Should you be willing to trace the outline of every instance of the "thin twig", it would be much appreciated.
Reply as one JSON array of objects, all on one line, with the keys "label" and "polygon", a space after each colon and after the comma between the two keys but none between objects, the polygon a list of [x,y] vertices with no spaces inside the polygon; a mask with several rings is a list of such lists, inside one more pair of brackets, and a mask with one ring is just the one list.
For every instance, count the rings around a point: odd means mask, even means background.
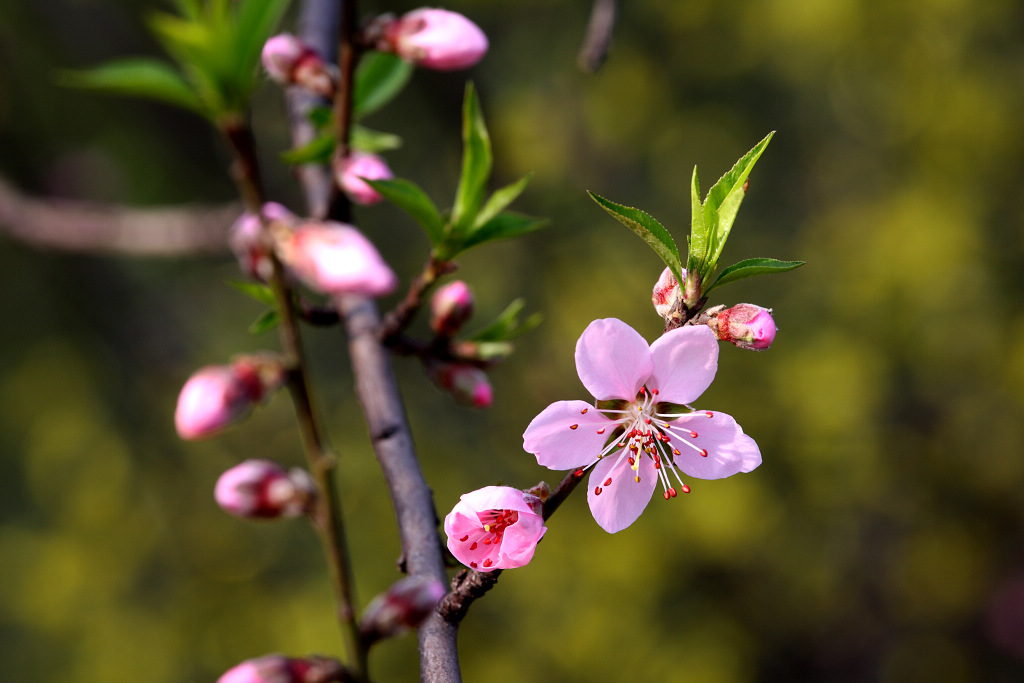
[{"label": "thin twig", "polygon": [[401,333],[408,325],[422,304],[424,296],[434,284],[438,278],[455,271],[457,267],[454,263],[447,261],[439,261],[432,254],[421,273],[411,282],[405,298],[391,311],[387,313],[384,317],[380,332],[380,337],[385,343]]},{"label": "thin twig", "polygon": [[588,73],[594,73],[601,67],[607,56],[609,50],[618,13],[619,0],[595,0],[593,5],[591,14],[583,44],[578,55],[578,63],[581,69]]}]

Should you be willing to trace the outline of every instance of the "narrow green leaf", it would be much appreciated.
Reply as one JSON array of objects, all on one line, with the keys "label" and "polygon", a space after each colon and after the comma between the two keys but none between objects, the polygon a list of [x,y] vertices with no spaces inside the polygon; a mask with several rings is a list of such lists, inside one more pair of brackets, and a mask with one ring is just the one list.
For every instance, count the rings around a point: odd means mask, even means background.
[{"label": "narrow green leaf", "polygon": [[262,334],[277,327],[280,322],[279,316],[276,310],[271,309],[264,312],[249,326],[248,331],[250,334],[257,335]]},{"label": "narrow green leaf", "polygon": [[329,132],[320,135],[305,145],[291,149],[281,153],[281,158],[285,163],[292,164],[317,163],[326,163],[330,161],[337,143],[335,133]]},{"label": "narrow green leaf", "polygon": [[488,132],[481,111],[480,102],[471,81],[466,88],[463,111],[463,141],[464,145],[462,171],[452,212],[453,232],[457,235],[474,223],[483,198],[485,186],[490,175],[492,162],[492,151]]},{"label": "narrow green leaf", "polygon": [[202,114],[202,105],[189,85],[175,68],[163,61],[145,58],[130,58],[111,62],[86,71],[65,71],[58,74],[58,81],[66,86],[148,98],[166,102]]},{"label": "narrow green leaf", "polygon": [[491,361],[501,359],[510,356],[514,351],[514,345],[507,341],[487,341],[473,344],[472,348],[474,357],[480,360]]},{"label": "narrow green leaf", "polygon": [[784,261],[768,258],[752,258],[743,260],[724,269],[705,293],[709,292],[718,287],[739,280],[759,275],[784,272],[792,270],[804,264],[804,261]]},{"label": "narrow green leaf", "polygon": [[677,246],[669,233],[658,221],[648,214],[638,209],[617,204],[595,193],[587,191],[590,197],[611,215],[629,228],[651,246],[672,272],[679,283],[683,282],[680,257]]},{"label": "narrow green leaf", "polygon": [[689,272],[698,272],[706,256],[708,245],[708,232],[704,221],[697,167],[694,166],[691,183],[691,210],[692,214],[690,235],[688,241],[687,268]]},{"label": "narrow green leaf", "polygon": [[532,172],[517,181],[495,191],[485,203],[477,215],[474,223],[476,227],[482,226],[500,213],[521,194],[532,178]]},{"label": "narrow green leaf", "polygon": [[445,236],[445,221],[433,202],[421,188],[411,181],[397,178],[386,180],[366,180],[370,185],[386,199],[402,209],[418,222],[424,228],[431,243],[434,247],[438,247],[443,243]]},{"label": "narrow green leaf", "polygon": [[519,321],[520,315],[525,307],[525,299],[519,298],[514,300],[488,325],[483,329],[475,333],[470,337],[470,341],[485,343],[509,341],[536,327],[541,321],[542,317],[539,312],[532,314],[524,321]]},{"label": "narrow green leaf", "polygon": [[492,218],[486,223],[472,231],[468,236],[457,242],[460,252],[496,239],[508,239],[516,237],[538,230],[547,223],[547,219],[541,219],[513,212],[504,212]]},{"label": "narrow green leaf", "polygon": [[244,77],[249,72],[249,78],[255,78],[255,68],[259,62],[260,56],[264,45],[273,32],[290,4],[290,0],[239,0],[237,19],[235,27],[236,56],[240,77]]},{"label": "narrow green leaf", "polygon": [[353,116],[358,119],[376,111],[399,94],[411,78],[414,68],[411,64],[390,53],[372,51],[365,54],[361,60],[355,74],[355,84],[353,96]]},{"label": "narrow green leaf", "polygon": [[377,153],[397,149],[402,146],[402,138],[394,134],[377,131],[355,124],[351,130],[350,145],[354,149],[371,153]]},{"label": "narrow green leaf", "polygon": [[307,117],[311,124],[318,130],[333,126],[333,108],[329,106],[324,106],[314,106],[309,109],[307,113]]},{"label": "narrow green leaf", "polygon": [[227,284],[231,287],[244,294],[261,303],[272,306],[276,305],[276,299],[270,287],[264,284],[242,280],[228,280]]}]

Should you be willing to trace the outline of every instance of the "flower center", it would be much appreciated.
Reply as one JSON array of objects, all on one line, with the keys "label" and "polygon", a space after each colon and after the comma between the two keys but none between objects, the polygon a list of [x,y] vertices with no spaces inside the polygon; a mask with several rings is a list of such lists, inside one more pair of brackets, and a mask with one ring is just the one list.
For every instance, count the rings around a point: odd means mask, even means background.
[{"label": "flower center", "polygon": [[[470,543],[469,551],[475,551],[482,546],[491,546],[486,550],[496,549],[501,543],[505,529],[518,522],[519,512],[514,510],[491,509],[477,514],[481,528],[463,536],[458,540],[463,543]],[[494,560],[490,557],[486,557],[482,563],[484,568],[492,566]],[[471,568],[477,568],[476,561],[469,563]]]}]

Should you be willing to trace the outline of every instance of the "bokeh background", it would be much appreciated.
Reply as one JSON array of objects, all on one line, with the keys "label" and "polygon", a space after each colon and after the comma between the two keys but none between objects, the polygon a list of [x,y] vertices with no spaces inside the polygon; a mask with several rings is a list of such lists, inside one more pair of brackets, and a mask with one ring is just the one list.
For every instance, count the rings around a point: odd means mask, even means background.
[{"label": "bokeh background", "polygon": [[[639,0],[625,1],[608,63],[594,76],[574,64],[590,7],[584,0],[453,0],[445,5],[473,17],[493,40],[488,59],[467,74],[419,73],[394,105],[367,120],[369,126],[403,135],[405,146],[387,157],[397,174],[418,181],[442,203],[452,196],[459,157],[459,108],[465,77],[477,82],[495,145],[495,184],[536,173],[517,209],[552,219],[549,228],[524,240],[481,247],[462,258],[460,275],[476,288],[480,325],[519,295],[546,320],[493,375],[496,404],[483,413],[455,405],[407,358],[395,361],[421,457],[443,515],[464,491],[499,482],[522,487],[558,479],[521,450],[521,432],[551,400],[586,397],[571,361],[575,341],[590,319],[619,316],[653,340],[662,326],[648,299],[661,267],[654,253],[587,199],[584,189],[648,210],[682,239],[689,223],[688,176],[698,163],[706,187],[769,130],[779,131],[756,169],[724,261],[761,255],[809,262],[793,273],[745,281],[715,292],[711,304],[747,301],[773,307],[780,330],[775,347],[759,354],[723,347],[717,381],[698,404],[731,413],[760,444],[765,464],[753,473],[715,482],[690,481],[693,493],[668,504],[656,499],[637,523],[615,536],[601,531],[577,494],[556,514],[531,566],[507,573],[465,621],[461,641],[466,681],[950,681],[1024,680],[1024,192],[1024,6],[1016,0]],[[173,434],[172,415],[178,389],[193,369],[242,351],[276,346],[275,338],[245,333],[261,307],[224,285],[238,274],[230,256],[148,260],[42,250],[4,238],[0,245],[0,645],[5,681],[210,682],[235,662],[270,651],[338,653],[341,647],[319,549],[303,523],[248,524],[221,513],[210,496],[218,473],[245,457],[301,461],[290,405],[283,395],[220,439],[184,444]],[[157,3],[138,0],[7,0],[0,4],[0,173],[26,192],[143,206],[232,200],[225,148],[202,120],[160,105],[59,89],[52,73],[130,54],[158,54],[144,19]],[[308,331],[320,408],[342,459],[340,484],[355,550],[359,593],[365,601],[396,579],[397,540],[389,501],[359,416],[340,330]],[[405,214],[386,206],[358,211],[358,221],[405,278],[417,271],[428,243]],[[275,155],[288,145],[280,91],[263,87],[254,113],[272,195],[300,211],[300,193]],[[414,637],[382,645],[371,660],[380,681],[416,680]],[[417,2],[364,2],[365,11],[408,11]]]}]

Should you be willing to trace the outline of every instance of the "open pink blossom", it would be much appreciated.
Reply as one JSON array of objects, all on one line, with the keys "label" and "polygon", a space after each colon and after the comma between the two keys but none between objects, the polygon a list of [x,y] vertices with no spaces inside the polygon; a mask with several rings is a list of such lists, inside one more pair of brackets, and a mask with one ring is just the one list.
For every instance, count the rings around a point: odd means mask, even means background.
[{"label": "open pink blossom", "polygon": [[324,222],[308,222],[296,228],[278,242],[278,254],[287,268],[306,284],[315,290],[331,295],[351,293],[369,296],[381,296],[392,292],[398,284],[397,277],[371,242],[352,225],[328,221]]},{"label": "open pink blossom", "polygon": [[557,470],[593,468],[589,481],[588,502],[597,523],[611,534],[631,525],[647,506],[660,480],[666,500],[676,496],[675,480],[683,492],[690,492],[679,473],[702,479],[716,479],[755,469],[762,460],[756,443],[742,431],[733,418],[723,413],[681,407],[697,399],[710,385],[717,370],[718,346],[715,336],[706,326],[685,326],[666,333],[650,345],[633,329],[618,319],[603,319],[592,322],[579,338],[574,356],[581,381],[599,402],[614,401],[610,406],[577,401],[561,401],[551,404],[532,421],[524,433],[524,449],[536,456],[539,464]]},{"label": "open pink blossom", "polygon": [[471,568],[484,571],[525,566],[532,558],[537,544],[546,531],[541,514],[541,501],[537,497],[514,488],[502,486],[489,486],[463,495],[452,511],[445,517],[444,530],[448,537],[447,546],[456,559]]}]

